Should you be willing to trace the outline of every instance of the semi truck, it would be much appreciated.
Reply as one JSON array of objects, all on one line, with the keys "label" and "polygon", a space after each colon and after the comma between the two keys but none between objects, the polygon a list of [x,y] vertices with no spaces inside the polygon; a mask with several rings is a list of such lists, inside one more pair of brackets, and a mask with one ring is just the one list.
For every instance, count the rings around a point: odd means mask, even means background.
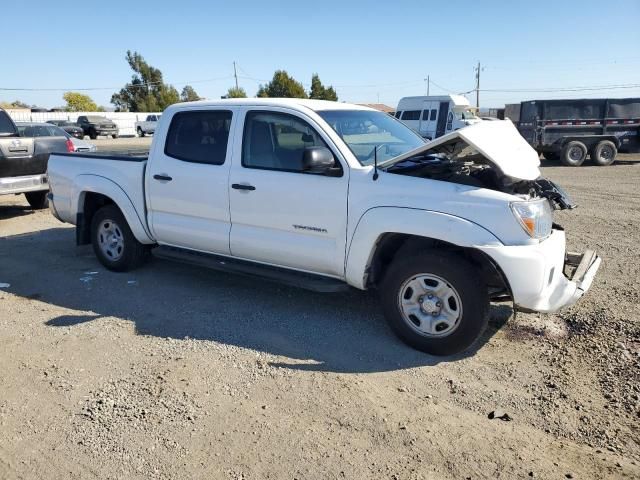
[{"label": "semi truck", "polygon": [[512,104],[507,106],[505,116],[513,121],[526,141],[547,160],[559,160],[567,166],[579,166],[583,164],[588,154],[595,165],[605,166],[613,164],[618,152],[633,153],[640,151],[640,98],[626,98],[622,99],[577,99],[555,100],[534,100],[522,102],[517,110]]}]

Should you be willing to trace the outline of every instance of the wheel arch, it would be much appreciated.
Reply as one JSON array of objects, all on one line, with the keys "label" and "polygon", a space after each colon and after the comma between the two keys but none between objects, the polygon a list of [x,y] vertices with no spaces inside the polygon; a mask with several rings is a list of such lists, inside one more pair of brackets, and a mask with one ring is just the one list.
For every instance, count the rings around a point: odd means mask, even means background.
[{"label": "wheel arch", "polygon": [[[497,264],[487,255],[474,246],[503,245],[494,235],[479,225],[462,218],[437,212],[414,209],[387,207],[379,207],[367,211],[358,222],[350,243],[346,263],[346,277],[349,284],[362,289],[376,286],[384,274],[385,269],[397,255],[404,255],[417,250],[432,249],[441,249],[457,253],[478,267],[491,285],[495,285],[497,290],[509,291],[508,282]],[[382,225],[386,226],[384,230],[377,229]]]},{"label": "wheel arch", "polygon": [[81,182],[82,190],[77,194],[78,201],[76,217],[76,241],[78,245],[90,244],[91,221],[96,212],[103,206],[113,204],[122,212],[133,234],[140,243],[147,244],[156,243],[144,223],[144,213],[140,216],[133,203],[123,190],[114,182],[106,178],[93,175],[84,175]]}]

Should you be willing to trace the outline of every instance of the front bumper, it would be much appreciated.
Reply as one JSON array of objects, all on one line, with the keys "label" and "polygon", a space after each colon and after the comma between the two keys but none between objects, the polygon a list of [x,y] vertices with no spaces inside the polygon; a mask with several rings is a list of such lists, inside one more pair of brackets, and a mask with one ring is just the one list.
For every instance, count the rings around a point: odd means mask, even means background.
[{"label": "front bumper", "polygon": [[518,246],[479,247],[493,259],[503,272],[509,285],[516,307],[521,310],[547,313],[554,312],[574,304],[588,291],[601,263],[601,258],[588,249],[584,254],[567,254],[565,249],[566,243],[564,231],[553,230],[552,234],[539,244]]},{"label": "front bumper", "polygon": [[16,194],[37,191],[48,190],[49,188],[46,174],[39,174],[37,175],[32,175],[13,177],[0,178],[0,195],[9,194]]}]

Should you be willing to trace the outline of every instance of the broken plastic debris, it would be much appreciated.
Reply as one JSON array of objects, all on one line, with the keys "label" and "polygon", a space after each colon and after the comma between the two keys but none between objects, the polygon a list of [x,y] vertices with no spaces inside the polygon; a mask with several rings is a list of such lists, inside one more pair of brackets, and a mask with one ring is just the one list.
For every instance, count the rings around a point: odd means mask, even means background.
[{"label": "broken plastic debris", "polygon": [[500,410],[494,410],[488,414],[488,418],[491,419],[499,419],[505,421],[511,421],[512,419],[507,413]]},{"label": "broken plastic debris", "polygon": [[10,286],[10,284],[8,283],[0,283],[0,288],[9,288]]}]

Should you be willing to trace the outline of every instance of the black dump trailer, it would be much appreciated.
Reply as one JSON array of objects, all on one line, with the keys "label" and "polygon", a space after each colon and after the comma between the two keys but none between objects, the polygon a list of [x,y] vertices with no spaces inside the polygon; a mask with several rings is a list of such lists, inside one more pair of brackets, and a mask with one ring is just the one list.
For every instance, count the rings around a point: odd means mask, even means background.
[{"label": "black dump trailer", "polygon": [[520,132],[527,142],[548,160],[561,160],[563,164],[570,166],[580,166],[588,155],[596,165],[606,166],[613,163],[618,152],[632,153],[640,151],[640,98],[627,98],[625,99],[581,99],[525,101],[520,104],[519,118],[515,122]]}]

